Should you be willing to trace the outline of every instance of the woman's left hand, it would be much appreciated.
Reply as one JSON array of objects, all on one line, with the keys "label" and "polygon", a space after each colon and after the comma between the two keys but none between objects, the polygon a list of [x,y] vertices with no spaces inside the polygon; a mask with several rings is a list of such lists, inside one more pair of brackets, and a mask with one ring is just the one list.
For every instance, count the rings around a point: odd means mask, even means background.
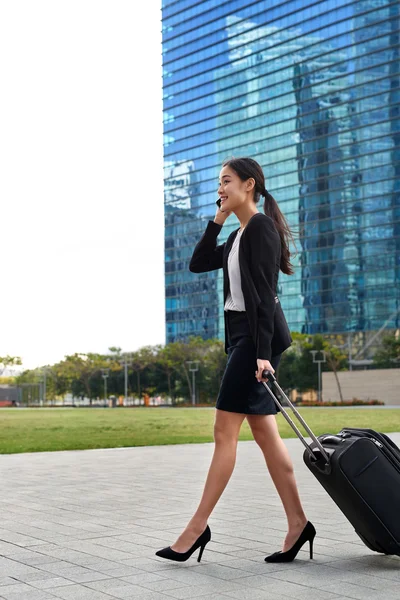
[{"label": "woman's left hand", "polygon": [[263,378],[262,377],[262,371],[266,369],[271,372],[275,374],[275,371],[271,364],[268,360],[262,359],[257,359],[257,365],[258,369],[259,370],[255,371],[255,375],[258,381],[259,382],[263,381],[267,381],[267,379]]}]

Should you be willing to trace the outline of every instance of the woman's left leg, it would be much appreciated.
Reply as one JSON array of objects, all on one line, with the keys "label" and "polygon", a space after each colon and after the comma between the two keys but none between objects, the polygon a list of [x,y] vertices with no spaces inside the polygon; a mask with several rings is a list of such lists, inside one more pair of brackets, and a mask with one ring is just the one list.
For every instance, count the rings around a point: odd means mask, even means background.
[{"label": "woman's left leg", "polygon": [[285,539],[282,551],[284,552],[290,549],[299,537],[307,522],[307,518],[302,507],[295,479],[293,464],[288,451],[279,433],[275,415],[246,415],[250,427],[256,442],[262,450],[269,472],[280,497],[287,517],[288,525],[288,532]]}]

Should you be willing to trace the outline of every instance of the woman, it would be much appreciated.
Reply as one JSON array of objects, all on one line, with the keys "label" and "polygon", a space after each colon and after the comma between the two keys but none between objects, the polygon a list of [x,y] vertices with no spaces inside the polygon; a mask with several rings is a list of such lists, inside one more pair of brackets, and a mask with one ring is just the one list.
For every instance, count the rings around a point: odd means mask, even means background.
[{"label": "woman", "polygon": [[[172,545],[156,552],[157,556],[177,561],[186,561],[196,549],[200,548],[198,563],[211,536],[207,520],[231,477],[235,465],[238,436],[243,420],[247,419],[255,440],[262,450],[270,474],[282,501],[288,523],[288,530],[282,550],[264,558],[268,562],[287,562],[293,560],[304,543],[309,542],[311,559],[313,542],[316,532],[314,526],[308,521],[301,504],[295,480],[292,461],[279,433],[276,421],[277,407],[261,381],[264,368],[275,374],[283,351],[293,342],[276,293],[279,270],[289,275],[293,274],[287,239],[291,232],[275,200],[266,190],[262,167],[252,158],[238,158],[225,161],[221,171],[218,193],[220,201],[214,221],[209,221],[205,232],[194,250],[189,269],[193,272],[204,272],[224,268],[224,282],[225,349],[228,359],[216,403],[214,430],[215,449],[200,504],[184,531]],[[225,221],[234,212],[240,223],[240,228],[233,231],[224,244],[217,246],[216,239]],[[264,214],[258,211],[257,206],[261,194],[264,198]]]}]

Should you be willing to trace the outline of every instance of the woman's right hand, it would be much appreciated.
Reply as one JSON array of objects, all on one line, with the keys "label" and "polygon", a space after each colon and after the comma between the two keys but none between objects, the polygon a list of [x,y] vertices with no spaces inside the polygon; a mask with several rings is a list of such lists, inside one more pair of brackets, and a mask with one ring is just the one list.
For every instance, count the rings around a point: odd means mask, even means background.
[{"label": "woman's right hand", "polygon": [[216,214],[214,220],[217,224],[223,225],[226,220],[232,213],[232,211],[225,210],[221,210],[217,205],[217,209]]}]

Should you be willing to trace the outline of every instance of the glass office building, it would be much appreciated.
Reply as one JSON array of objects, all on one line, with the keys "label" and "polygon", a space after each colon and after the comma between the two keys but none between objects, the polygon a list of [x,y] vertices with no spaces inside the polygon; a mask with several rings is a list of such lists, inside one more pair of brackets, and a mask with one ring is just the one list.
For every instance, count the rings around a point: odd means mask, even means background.
[{"label": "glass office building", "polygon": [[[303,0],[228,0],[162,0],[164,126],[166,342],[186,339],[191,335],[224,338],[222,270],[196,275],[187,269],[194,246],[215,214],[219,173],[224,159],[249,155],[263,166],[267,186],[296,234],[295,274],[289,277],[280,272],[278,293],[291,330],[305,333],[344,334],[352,338],[356,348],[384,325],[388,330],[400,327],[400,48],[399,43],[400,3],[387,0],[326,0],[318,2]],[[226,222],[217,240],[221,244],[239,224],[233,214]]]}]

